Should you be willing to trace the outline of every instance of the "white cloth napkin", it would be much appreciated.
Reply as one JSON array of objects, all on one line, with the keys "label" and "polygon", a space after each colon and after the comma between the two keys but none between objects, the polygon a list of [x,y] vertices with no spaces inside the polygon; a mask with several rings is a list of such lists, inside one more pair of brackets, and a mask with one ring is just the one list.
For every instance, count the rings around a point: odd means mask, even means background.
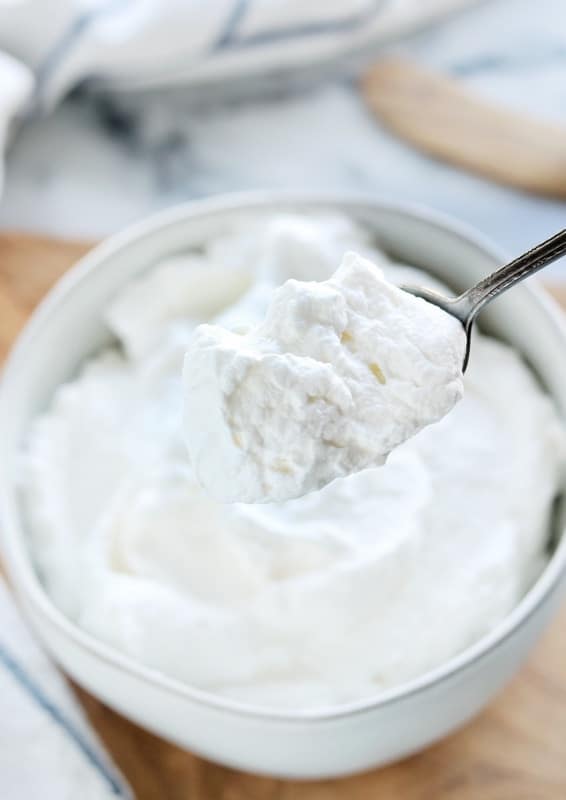
[{"label": "white cloth napkin", "polygon": [[79,706],[61,675],[31,638],[4,584],[0,578],[0,797],[12,800],[105,800],[131,797],[131,792],[108,758],[89,726]]},{"label": "white cloth napkin", "polygon": [[48,0],[0,0],[0,194],[3,182],[2,156],[13,120],[28,113],[48,110],[73,87],[87,80],[102,82],[109,87],[134,88],[218,80],[228,82],[233,78],[290,68],[298,68],[344,55],[382,38],[395,35],[479,0],[332,0],[220,0]]},{"label": "white cloth napkin", "polygon": [[300,66],[345,53],[386,35],[396,34],[475,0],[332,0],[208,0],[39,0],[0,0],[0,48],[20,59],[35,72],[39,101],[50,104],[83,79],[96,78],[115,84],[133,86],[221,79],[288,66]]},{"label": "white cloth napkin", "polygon": [[[338,57],[385,36],[396,34],[476,0],[311,0],[83,0],[0,0],[0,194],[3,176],[2,157],[15,118],[49,109],[70,89],[85,80],[98,80],[117,88],[199,82],[210,79],[222,80],[291,67],[299,67]],[[129,791],[95,738],[61,676],[30,638],[4,586],[0,581],[0,794],[11,800],[90,800],[129,795]]]}]

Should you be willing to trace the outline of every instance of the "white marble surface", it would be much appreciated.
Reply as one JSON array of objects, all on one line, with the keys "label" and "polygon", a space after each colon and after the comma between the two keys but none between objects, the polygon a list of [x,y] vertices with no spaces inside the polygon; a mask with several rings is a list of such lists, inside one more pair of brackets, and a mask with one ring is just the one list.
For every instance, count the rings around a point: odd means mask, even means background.
[{"label": "white marble surface", "polygon": [[[362,103],[355,88],[351,66],[349,75],[327,76],[299,89],[288,86],[257,87],[246,100],[182,92],[113,97],[84,93],[67,101],[46,118],[27,123],[19,132],[9,151],[5,192],[0,204],[0,227],[22,228],[73,237],[101,237],[151,212],[180,201],[226,191],[259,188],[357,190],[400,201],[419,202],[450,213],[474,225],[513,254],[565,225],[566,204],[519,194],[429,160],[381,131]],[[566,2],[559,0],[487,0],[478,7],[454,17],[436,29],[421,32],[391,49],[456,75],[483,94],[532,113],[566,121]],[[553,277],[566,280],[566,263],[549,268]]]}]

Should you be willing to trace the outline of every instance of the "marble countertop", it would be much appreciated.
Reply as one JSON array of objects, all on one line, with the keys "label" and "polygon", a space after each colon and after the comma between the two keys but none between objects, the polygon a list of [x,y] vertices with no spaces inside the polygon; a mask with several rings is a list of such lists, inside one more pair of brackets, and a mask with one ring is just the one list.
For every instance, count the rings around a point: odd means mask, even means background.
[{"label": "marble countertop", "polygon": [[[77,93],[46,117],[28,123],[19,131],[9,151],[5,191],[0,203],[0,226],[45,232],[66,237],[101,237],[149,213],[181,201],[227,191],[263,188],[360,191],[397,201],[423,203],[469,222],[513,255],[565,225],[566,203],[550,201],[514,192],[425,158],[380,129],[359,97],[354,76],[356,64],[347,69],[301,85],[296,79],[258,87],[236,97],[216,92],[170,92],[111,96],[93,91]],[[480,93],[511,106],[548,118],[566,120],[566,3],[559,0],[486,0],[480,5],[387,48],[457,76]],[[566,280],[566,263],[549,267],[552,277]]]}]

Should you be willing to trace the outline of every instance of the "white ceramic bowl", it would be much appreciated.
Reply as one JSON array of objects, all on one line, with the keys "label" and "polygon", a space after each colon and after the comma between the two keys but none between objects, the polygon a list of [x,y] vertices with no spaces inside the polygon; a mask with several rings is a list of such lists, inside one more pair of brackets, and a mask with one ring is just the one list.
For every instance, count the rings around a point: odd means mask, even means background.
[{"label": "white ceramic bowl", "polygon": [[[511,614],[490,635],[434,671],[377,697],[323,711],[273,712],[249,707],[187,686],[135,662],[76,627],[55,608],[36,576],[28,550],[16,483],[18,452],[32,418],[47,405],[57,385],[73,374],[82,360],[107,341],[100,312],[121,286],[162,257],[191,246],[213,233],[223,221],[251,210],[328,209],[347,212],[374,228],[382,245],[399,259],[427,269],[458,290],[470,285],[503,260],[501,255],[467,229],[431,213],[341,197],[317,198],[267,195],[225,198],[175,208],[110,239],[88,254],[53,290],[32,317],[9,358],[0,393],[0,491],[3,556],[12,584],[28,621],[51,654],[74,679],[113,708],[151,730],[213,760],[246,770],[283,776],[319,777],[339,775],[372,767],[414,752],[456,728],[481,709],[515,672],[558,603],[566,569],[566,537],[561,537],[542,576]],[[562,414],[566,414],[566,332],[559,310],[534,286],[521,285],[495,303],[484,316],[484,323],[523,352],[553,397]]]}]

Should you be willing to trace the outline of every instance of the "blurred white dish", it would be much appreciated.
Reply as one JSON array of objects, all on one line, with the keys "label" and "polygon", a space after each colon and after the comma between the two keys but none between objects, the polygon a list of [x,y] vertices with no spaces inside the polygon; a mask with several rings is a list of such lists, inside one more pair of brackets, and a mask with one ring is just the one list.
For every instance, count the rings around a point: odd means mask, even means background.
[{"label": "blurred white dish", "polygon": [[[110,705],[153,730],[208,757],[249,770],[292,776],[338,775],[376,765],[414,751],[445,734],[475,713],[514,672],[557,602],[565,571],[566,545],[562,540],[541,577],[515,610],[488,636],[443,666],[400,688],[382,693],[377,701],[361,701],[330,710],[297,712],[258,710],[191,688],[129,660],[74,626],[53,606],[36,577],[27,552],[15,481],[17,454],[30,420],[43,408],[60,382],[67,379],[87,356],[105,342],[101,311],[122,285],[163,256],[188,248],[228,219],[250,210],[339,210],[356,217],[376,230],[383,246],[399,259],[424,267],[457,289],[473,283],[503,259],[462,228],[428,214],[344,198],[305,198],[266,195],[250,198],[229,198],[182,207],[138,225],[97,248],[51,294],[31,320],[9,360],[0,397],[0,488],[2,501],[4,554],[13,583],[32,626],[57,659],[77,680]],[[527,286],[515,289],[484,316],[487,324],[525,353],[563,413],[566,406],[566,381],[560,376],[566,335],[561,320],[551,303]]]}]

